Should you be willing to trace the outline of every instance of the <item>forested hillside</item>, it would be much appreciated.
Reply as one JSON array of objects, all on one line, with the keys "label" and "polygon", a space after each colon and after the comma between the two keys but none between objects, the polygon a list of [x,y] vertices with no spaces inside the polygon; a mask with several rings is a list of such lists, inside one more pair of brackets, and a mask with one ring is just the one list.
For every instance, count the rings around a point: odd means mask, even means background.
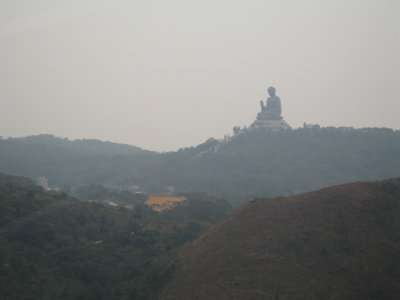
[{"label": "forested hillside", "polygon": [[46,176],[51,186],[100,184],[136,186],[147,193],[158,193],[164,191],[166,187],[173,187],[176,192],[203,192],[220,197],[223,196],[240,204],[255,197],[293,194],[332,185],[361,180],[377,180],[398,176],[400,168],[400,132],[389,129],[370,128],[360,129],[337,128],[301,129],[276,132],[245,130],[234,136],[221,141],[211,139],[201,145],[167,153],[141,152],[133,155],[123,151],[95,153],[90,154],[86,151],[58,146],[47,149],[40,141],[34,144],[18,142],[13,140],[0,140],[0,171],[33,177]]},{"label": "forested hillside", "polygon": [[227,201],[197,194],[187,195],[187,200],[176,208],[159,215],[147,206],[138,204],[131,210],[104,206],[68,197],[65,193],[51,194],[45,192],[28,179],[0,174],[0,299],[146,299],[160,287],[168,278],[170,270],[158,270],[155,262],[157,258],[198,235],[215,223],[232,209]]},{"label": "forested hillside", "polygon": [[399,246],[400,180],[396,179],[376,182],[362,182],[343,185],[295,196],[264,199],[257,199],[235,211],[220,221],[232,208],[227,201],[202,194],[185,194],[187,200],[160,214],[145,205],[135,203],[131,210],[106,206],[69,197],[66,193],[45,192],[28,179],[0,174],[0,299],[265,299],[395,299],[399,292],[400,268]]},{"label": "forested hillside", "polygon": [[[23,176],[28,176],[35,179],[40,176],[44,176],[48,178],[51,185],[59,185],[81,183],[79,175],[77,179],[73,179],[82,172],[86,172],[83,178],[95,178],[99,168],[102,169],[102,162],[111,158],[126,155],[131,157],[144,151],[137,147],[124,144],[120,144],[90,139],[82,140],[71,140],[59,138],[52,135],[42,134],[44,135],[30,136],[23,138],[16,138],[0,139],[0,172]],[[105,167],[110,167],[110,161]]]},{"label": "forested hillside", "polygon": [[151,180],[155,178],[166,184],[189,190],[199,190],[218,195],[222,193],[229,198],[250,198],[255,197],[293,194],[332,185],[361,180],[374,180],[394,177],[399,175],[400,165],[400,133],[387,129],[344,130],[333,128],[324,128],[315,130],[300,129],[276,132],[254,131],[248,131],[238,135],[222,143],[211,140],[198,147],[160,155],[152,168],[143,168],[145,177]]}]

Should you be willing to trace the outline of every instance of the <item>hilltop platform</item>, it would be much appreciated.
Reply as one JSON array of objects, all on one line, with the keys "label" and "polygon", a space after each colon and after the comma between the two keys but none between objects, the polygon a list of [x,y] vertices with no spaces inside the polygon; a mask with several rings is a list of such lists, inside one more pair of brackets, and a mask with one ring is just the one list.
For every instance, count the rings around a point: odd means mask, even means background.
[{"label": "hilltop platform", "polygon": [[274,131],[282,130],[282,129],[286,130],[291,128],[289,124],[285,121],[283,119],[281,120],[256,120],[251,126],[251,128],[256,129],[264,129]]}]

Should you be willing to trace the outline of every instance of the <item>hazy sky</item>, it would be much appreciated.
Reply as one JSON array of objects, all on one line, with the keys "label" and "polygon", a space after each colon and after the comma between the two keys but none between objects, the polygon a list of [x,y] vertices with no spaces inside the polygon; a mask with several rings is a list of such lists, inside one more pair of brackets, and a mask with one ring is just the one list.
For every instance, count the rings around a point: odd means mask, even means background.
[{"label": "hazy sky", "polygon": [[131,144],[151,150],[162,151],[197,145],[210,137],[221,138],[236,126],[251,125],[260,109],[259,100],[267,98],[267,87],[275,86],[281,99],[284,119],[295,129],[305,122],[325,126],[383,127],[400,129],[400,8],[398,0],[242,0],[185,1],[181,0],[158,1],[110,0],[85,1],[81,0],[0,0],[0,137],[21,136],[49,133],[62,137],[74,138],[93,138]]}]

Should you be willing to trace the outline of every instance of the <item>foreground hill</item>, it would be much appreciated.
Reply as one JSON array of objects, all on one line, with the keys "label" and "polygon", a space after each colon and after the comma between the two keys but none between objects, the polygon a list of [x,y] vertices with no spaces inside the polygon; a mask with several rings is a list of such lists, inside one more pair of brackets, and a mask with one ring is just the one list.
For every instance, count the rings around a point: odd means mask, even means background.
[{"label": "foreground hill", "polygon": [[163,291],[161,299],[397,299],[400,294],[400,178],[386,181],[367,183],[355,183],[333,187],[292,197],[255,200],[234,212],[198,238],[183,248],[177,256],[173,279]]}]

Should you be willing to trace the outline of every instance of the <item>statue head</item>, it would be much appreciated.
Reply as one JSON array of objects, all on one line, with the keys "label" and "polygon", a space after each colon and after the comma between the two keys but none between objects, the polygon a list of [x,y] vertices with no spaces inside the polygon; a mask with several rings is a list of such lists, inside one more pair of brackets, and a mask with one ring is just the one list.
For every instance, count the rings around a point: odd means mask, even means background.
[{"label": "statue head", "polygon": [[276,89],[275,88],[271,86],[271,87],[268,88],[268,92],[270,96],[275,96]]}]

